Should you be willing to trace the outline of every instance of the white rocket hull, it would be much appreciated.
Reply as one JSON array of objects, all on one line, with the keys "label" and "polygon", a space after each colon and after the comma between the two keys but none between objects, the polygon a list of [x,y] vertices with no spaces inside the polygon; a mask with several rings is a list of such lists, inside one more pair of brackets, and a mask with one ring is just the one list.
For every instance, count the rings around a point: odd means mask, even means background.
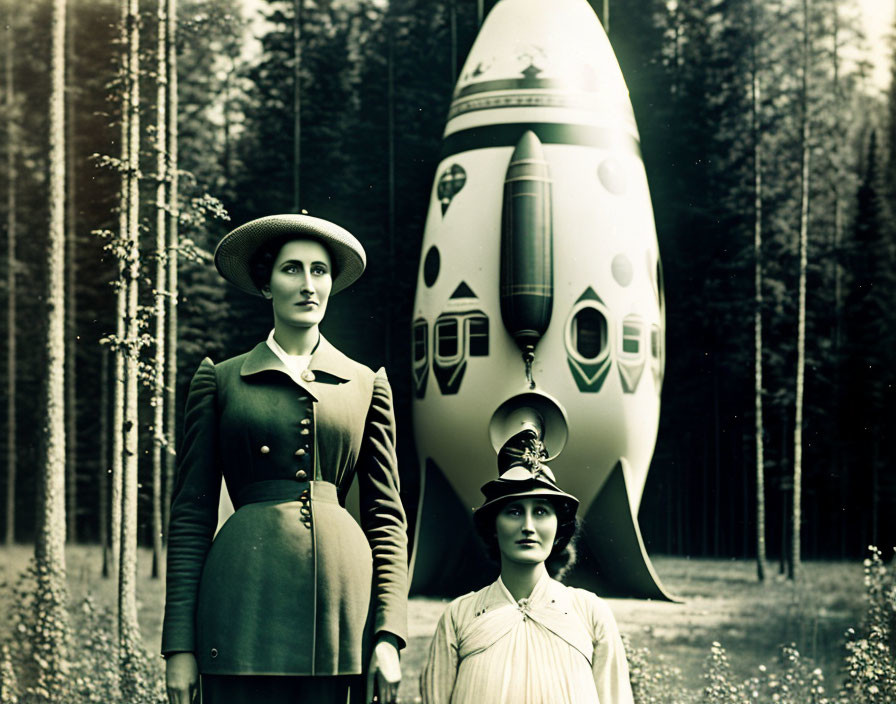
[{"label": "white rocket hull", "polygon": [[[480,486],[496,476],[496,456],[487,431],[495,411],[504,401],[529,390],[520,351],[502,322],[499,291],[502,203],[505,176],[515,143],[527,129],[539,137],[549,169],[553,236],[553,305],[550,324],[537,346],[532,371],[537,390],[555,399],[566,413],[569,440],[551,465],[560,486],[581,499],[580,517],[589,516],[585,539],[604,571],[629,569],[643,573],[636,579],[609,577],[633,595],[663,596],[640,541],[636,517],[656,439],[663,368],[664,332],[663,293],[652,208],[628,94],[610,45],[586,0],[500,0],[484,23],[458,82],[428,211],[414,311],[415,379],[414,427],[421,470],[437,467],[466,510],[481,503]],[[434,563],[419,557],[428,551],[444,551],[438,531],[424,528],[415,547],[417,567]],[[615,467],[620,474],[610,506],[599,500]],[[425,525],[433,510],[424,485],[418,522]],[[613,541],[630,554],[615,556],[606,535],[622,531]],[[431,575],[414,575],[417,586],[433,580]],[[603,516],[588,514],[599,505]],[[452,531],[444,531],[444,541],[452,540]]]}]

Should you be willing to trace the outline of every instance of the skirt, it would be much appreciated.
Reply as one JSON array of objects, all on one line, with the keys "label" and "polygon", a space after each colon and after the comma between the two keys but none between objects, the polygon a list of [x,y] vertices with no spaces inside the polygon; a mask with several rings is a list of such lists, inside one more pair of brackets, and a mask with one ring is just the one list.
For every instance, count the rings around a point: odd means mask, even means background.
[{"label": "skirt", "polygon": [[238,676],[215,675],[203,675],[201,681],[201,704],[350,704],[354,701],[360,701],[357,694],[361,688],[361,678],[355,676],[307,677]]},{"label": "skirt", "polygon": [[[249,484],[249,490],[236,498],[239,507],[223,526],[212,543],[200,581],[197,611],[197,661],[202,675],[253,675],[316,676],[354,675],[361,674],[369,648],[370,630],[368,625],[373,571],[371,549],[362,529],[338,501],[335,485],[325,482],[296,482],[287,479]],[[293,499],[269,498],[285,494]]]}]

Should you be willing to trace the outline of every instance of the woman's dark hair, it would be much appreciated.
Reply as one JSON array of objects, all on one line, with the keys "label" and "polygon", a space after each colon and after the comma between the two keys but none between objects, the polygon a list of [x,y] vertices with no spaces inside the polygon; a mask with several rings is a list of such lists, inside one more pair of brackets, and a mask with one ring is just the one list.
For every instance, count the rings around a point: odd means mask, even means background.
[{"label": "woman's dark hair", "polygon": [[[270,283],[274,262],[285,244],[292,241],[302,239],[313,239],[295,235],[284,235],[265,242],[252,255],[249,262],[249,273],[254,285],[260,290]],[[332,253],[326,245],[321,243],[330,255],[331,261],[333,261]],[[337,274],[334,263],[333,277]]]},{"label": "woman's dark hair", "polygon": [[[575,546],[580,530],[580,521],[574,516],[571,520],[563,522],[558,521],[554,547],[545,561],[545,566],[550,576],[560,582],[576,562],[576,551]],[[492,512],[494,518],[481,523],[477,522],[478,534],[485,546],[487,555],[493,562],[500,563],[500,551],[498,543],[494,520],[507,503],[514,499],[510,496],[507,501],[499,503]],[[557,510],[558,519],[560,514]]]}]

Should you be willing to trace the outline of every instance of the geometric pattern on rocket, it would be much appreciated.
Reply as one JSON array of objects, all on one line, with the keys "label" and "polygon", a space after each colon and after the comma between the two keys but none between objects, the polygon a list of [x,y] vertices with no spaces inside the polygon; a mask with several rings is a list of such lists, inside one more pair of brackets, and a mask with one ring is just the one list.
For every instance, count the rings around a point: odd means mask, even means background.
[{"label": "geometric pattern on rocket", "polygon": [[412,347],[413,373],[416,398],[420,399],[424,398],[427,384],[429,368],[428,333],[428,323],[424,318],[419,318],[414,321],[412,328]]},{"label": "geometric pattern on rocket", "polygon": [[565,339],[568,365],[578,389],[582,392],[593,393],[600,391],[607,376],[612,363],[609,340],[609,327],[607,321],[607,309],[590,285],[575,303],[567,319]]},{"label": "geometric pattern on rocket", "polygon": [[462,189],[466,182],[466,172],[460,165],[455,163],[446,168],[438,178],[437,187],[437,196],[440,202],[442,215],[444,216],[452,200]]},{"label": "geometric pattern on rocket", "polygon": [[620,346],[618,353],[619,371],[624,393],[634,393],[639,383],[646,364],[644,345],[644,335],[645,325],[643,319],[639,315],[631,314],[624,318],[621,325]]},{"label": "geometric pattern on rocket", "polygon": [[433,332],[433,373],[443,395],[456,394],[459,390],[466,369],[468,357],[483,357],[489,355],[489,320],[484,311],[472,308],[442,313],[436,320]]}]

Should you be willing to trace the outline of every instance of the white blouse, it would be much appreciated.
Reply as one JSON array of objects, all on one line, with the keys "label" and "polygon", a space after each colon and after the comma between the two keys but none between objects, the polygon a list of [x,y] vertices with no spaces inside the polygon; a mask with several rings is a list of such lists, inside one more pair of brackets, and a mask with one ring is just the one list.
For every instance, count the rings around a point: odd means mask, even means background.
[{"label": "white blouse", "polygon": [[482,590],[458,598],[451,602],[439,621],[421,679],[423,704],[634,704],[625,654],[614,617],[606,603],[590,591],[565,586],[545,575],[539,581],[528,598],[516,602],[500,579]]},{"label": "white blouse", "polygon": [[302,372],[305,371],[310,363],[311,355],[292,355],[287,353],[277,342],[274,337],[274,331],[272,328],[266,341],[267,345],[284,364],[288,371],[291,378],[300,386],[304,385],[301,379]]}]

